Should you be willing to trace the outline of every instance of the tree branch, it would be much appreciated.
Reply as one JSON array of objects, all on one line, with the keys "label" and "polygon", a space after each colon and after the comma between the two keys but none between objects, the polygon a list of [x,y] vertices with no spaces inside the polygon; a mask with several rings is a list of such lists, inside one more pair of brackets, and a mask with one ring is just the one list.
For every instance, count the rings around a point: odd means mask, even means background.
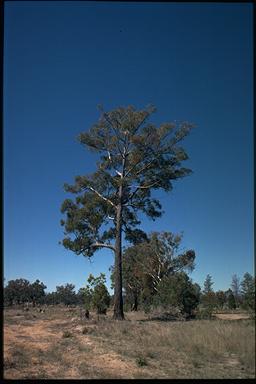
[{"label": "tree branch", "polygon": [[153,159],[153,160],[146,164],[146,165],[136,172],[136,175],[138,175],[143,171],[149,168],[155,159]]},{"label": "tree branch", "polygon": [[[158,184],[160,182],[158,181],[155,182],[149,185],[143,186],[133,186],[135,187],[135,191],[133,192],[129,195],[129,198],[132,202],[132,200],[136,194],[140,189],[147,189],[152,187]],[[129,205],[133,206],[132,203],[130,204],[126,204],[126,206],[130,206]]]},{"label": "tree branch", "polygon": [[108,150],[107,150],[109,161],[111,162],[115,172],[120,176],[121,176],[121,173],[115,168],[113,164],[112,155],[110,151]]},{"label": "tree branch", "polygon": [[91,247],[100,248],[108,248],[114,251],[115,251],[115,247],[113,245],[105,243],[101,243],[97,242],[93,244],[92,243]]},{"label": "tree branch", "polygon": [[152,183],[153,184],[139,186],[135,186],[136,190],[141,189],[147,189],[152,187],[158,184],[159,182],[159,180],[156,181]]},{"label": "tree branch", "polygon": [[88,186],[89,189],[95,193],[105,201],[112,205],[115,209],[116,208],[115,204],[110,200],[102,195],[96,190],[92,187],[90,186]]}]

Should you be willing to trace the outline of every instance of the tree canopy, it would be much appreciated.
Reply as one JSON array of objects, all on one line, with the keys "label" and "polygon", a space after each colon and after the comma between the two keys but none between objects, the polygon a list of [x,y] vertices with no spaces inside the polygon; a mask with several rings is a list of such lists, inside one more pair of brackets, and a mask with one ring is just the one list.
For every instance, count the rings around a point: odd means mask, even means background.
[{"label": "tree canopy", "polygon": [[78,137],[79,142],[88,149],[98,153],[99,157],[96,171],[88,175],[76,176],[74,185],[65,184],[64,187],[67,192],[77,194],[76,200],[67,199],[62,203],[61,212],[67,216],[61,223],[64,227],[65,236],[62,243],[66,248],[90,258],[98,248],[108,248],[115,252],[116,284],[115,283],[114,318],[123,319],[122,288],[122,234],[127,241],[135,244],[147,237],[141,228],[137,228],[141,223],[138,217],[139,210],[154,220],[162,215],[161,202],[152,196],[152,190],[161,189],[165,191],[172,191],[172,182],[190,174],[191,170],[182,166],[183,161],[188,160],[188,155],[180,145],[181,141],[187,136],[193,126],[185,121],[178,125],[171,123],[163,123],[158,127],[147,120],[155,110],[154,106],[150,106],[143,110],[137,110],[132,106],[118,108],[109,112],[105,112],[100,108],[101,113],[99,121],[86,132],[81,133]]}]

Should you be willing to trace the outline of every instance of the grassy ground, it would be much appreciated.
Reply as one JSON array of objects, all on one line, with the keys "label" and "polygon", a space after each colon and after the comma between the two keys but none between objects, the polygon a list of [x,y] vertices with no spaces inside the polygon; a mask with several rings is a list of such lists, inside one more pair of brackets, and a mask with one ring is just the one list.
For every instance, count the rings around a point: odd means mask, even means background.
[{"label": "grassy ground", "polygon": [[233,320],[196,320],[184,322],[169,322],[150,320],[142,313],[126,313],[126,321],[120,322],[111,320],[111,315],[98,317],[95,313],[89,320],[81,320],[78,309],[57,308],[51,307],[46,309],[45,313],[38,313],[34,308],[26,313],[19,309],[5,309],[4,320],[4,378],[9,379],[38,379],[42,378],[51,379],[66,379],[149,378],[188,378],[255,378],[255,322],[249,319]]}]

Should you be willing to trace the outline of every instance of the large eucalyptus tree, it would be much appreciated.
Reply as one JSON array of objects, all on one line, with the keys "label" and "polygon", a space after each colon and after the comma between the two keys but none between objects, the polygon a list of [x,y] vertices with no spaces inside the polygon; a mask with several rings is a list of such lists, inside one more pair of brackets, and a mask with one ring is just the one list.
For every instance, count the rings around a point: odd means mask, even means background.
[{"label": "large eucalyptus tree", "polygon": [[124,319],[122,292],[122,236],[131,243],[135,243],[146,238],[146,234],[140,229],[136,227],[141,223],[137,215],[139,210],[153,219],[162,215],[160,202],[151,196],[152,190],[162,189],[169,192],[172,188],[172,181],[190,174],[191,170],[181,166],[182,162],[188,158],[187,154],[179,144],[192,128],[191,124],[184,122],[177,125],[173,123],[164,123],[158,127],[147,120],[156,109],[150,106],[143,110],[137,110],[131,106],[118,108],[107,113],[100,107],[101,114],[98,122],[87,131],[80,134],[78,138],[80,143],[90,150],[96,151],[99,155],[99,160],[96,171],[89,175],[76,177],[74,185],[64,184],[65,191],[77,194],[76,200],[67,199],[62,203],[61,212],[66,214],[66,219],[61,221],[65,229],[65,237],[62,242],[64,247],[84,256],[91,257],[96,250],[104,247],[113,250],[115,258],[114,319]]}]

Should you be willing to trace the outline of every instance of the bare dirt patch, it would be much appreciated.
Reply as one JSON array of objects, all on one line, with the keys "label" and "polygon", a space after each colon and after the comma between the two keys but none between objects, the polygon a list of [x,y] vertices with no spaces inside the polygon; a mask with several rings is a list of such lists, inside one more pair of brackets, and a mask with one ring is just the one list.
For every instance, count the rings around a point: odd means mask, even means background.
[{"label": "bare dirt patch", "polygon": [[[87,378],[100,378],[98,376],[114,378],[132,378],[131,372],[136,368],[136,364],[130,364],[122,360],[122,357],[117,354],[102,348],[102,344],[90,338],[90,336],[82,333],[84,325],[79,324],[79,317],[72,321],[65,319],[41,319],[27,320],[22,316],[10,315],[11,323],[10,325],[7,318],[4,325],[4,343],[5,379],[32,378],[63,378],[70,379],[86,377]],[[85,324],[89,331],[95,327],[94,322]]]},{"label": "bare dirt patch", "polygon": [[219,319],[224,320],[235,320],[248,319],[250,318],[248,314],[243,313],[239,314],[235,314],[232,313],[228,314],[215,314],[214,316]]},{"label": "bare dirt patch", "polygon": [[29,349],[36,349],[45,350],[48,348],[50,340],[53,343],[53,339],[60,338],[61,331],[57,332],[52,332],[49,326],[60,321],[52,320],[47,322],[44,320],[37,320],[37,321],[26,326],[23,326],[23,324],[11,325],[4,327],[4,354],[9,355],[9,350],[12,345],[20,345],[25,346]]}]

